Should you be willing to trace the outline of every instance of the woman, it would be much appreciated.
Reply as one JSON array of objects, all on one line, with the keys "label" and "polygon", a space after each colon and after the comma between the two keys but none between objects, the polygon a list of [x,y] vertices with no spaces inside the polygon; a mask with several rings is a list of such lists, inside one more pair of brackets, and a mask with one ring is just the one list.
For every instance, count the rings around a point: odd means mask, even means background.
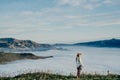
[{"label": "woman", "polygon": [[77,78],[79,78],[81,73],[82,68],[81,57],[82,53],[77,53],[76,58],[77,71]]}]

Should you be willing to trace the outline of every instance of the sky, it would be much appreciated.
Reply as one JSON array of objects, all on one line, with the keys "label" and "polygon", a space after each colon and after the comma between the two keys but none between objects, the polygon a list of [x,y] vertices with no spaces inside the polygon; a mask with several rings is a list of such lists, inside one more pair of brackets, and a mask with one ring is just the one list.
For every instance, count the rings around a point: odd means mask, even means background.
[{"label": "sky", "polygon": [[0,0],[0,38],[10,37],[19,39],[24,40],[32,40],[41,43],[72,43],[88,41],[101,40],[115,38],[120,38],[120,0]]}]

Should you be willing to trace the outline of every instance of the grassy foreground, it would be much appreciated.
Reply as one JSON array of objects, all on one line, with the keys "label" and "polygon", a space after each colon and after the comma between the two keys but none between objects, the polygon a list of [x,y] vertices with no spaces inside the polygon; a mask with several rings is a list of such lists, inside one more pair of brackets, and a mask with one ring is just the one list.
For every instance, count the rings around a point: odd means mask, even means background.
[{"label": "grassy foreground", "polygon": [[0,80],[120,80],[120,75],[111,75],[113,74],[109,75],[98,75],[84,74],[81,75],[81,78],[78,78],[78,79],[74,76],[71,75],[67,76],[57,74],[43,73],[26,73],[28,74],[24,74],[13,77],[0,77]]}]

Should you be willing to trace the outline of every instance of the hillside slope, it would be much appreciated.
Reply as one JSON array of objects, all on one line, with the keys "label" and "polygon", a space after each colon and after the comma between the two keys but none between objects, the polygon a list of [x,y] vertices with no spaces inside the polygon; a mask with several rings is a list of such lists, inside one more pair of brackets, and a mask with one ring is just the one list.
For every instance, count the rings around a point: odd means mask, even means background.
[{"label": "hillside slope", "polygon": [[54,57],[52,56],[37,56],[31,53],[6,53],[0,52],[0,64],[9,62],[18,60],[29,59],[44,59]]},{"label": "hillside slope", "polygon": [[0,38],[0,48],[12,48],[10,49],[19,48],[52,48],[52,46],[48,44],[40,44],[30,40],[20,40],[13,38]]}]

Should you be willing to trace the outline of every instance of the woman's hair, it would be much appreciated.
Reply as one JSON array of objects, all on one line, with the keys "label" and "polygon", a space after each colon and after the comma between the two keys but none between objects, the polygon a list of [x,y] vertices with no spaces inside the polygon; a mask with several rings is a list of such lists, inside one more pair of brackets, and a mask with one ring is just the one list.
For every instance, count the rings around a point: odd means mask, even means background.
[{"label": "woman's hair", "polygon": [[78,57],[83,54],[81,53],[77,53],[77,56],[75,57]]}]

